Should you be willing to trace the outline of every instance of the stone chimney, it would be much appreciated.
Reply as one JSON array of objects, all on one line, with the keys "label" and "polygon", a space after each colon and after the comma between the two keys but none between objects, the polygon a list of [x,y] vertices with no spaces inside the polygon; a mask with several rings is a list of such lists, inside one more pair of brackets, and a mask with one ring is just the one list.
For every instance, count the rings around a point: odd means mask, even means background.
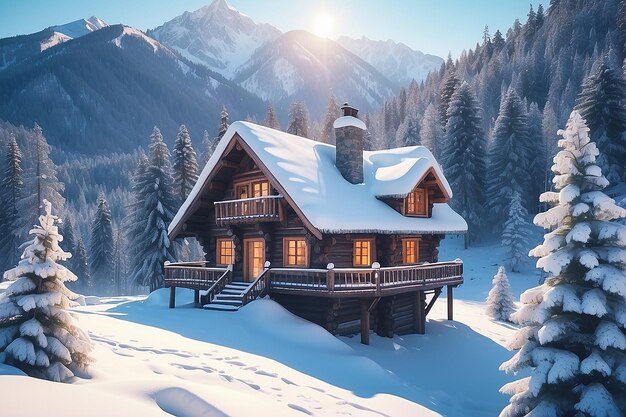
[{"label": "stone chimney", "polygon": [[334,123],[335,134],[336,138],[336,165],[344,178],[352,184],[358,184],[363,183],[363,163],[364,133],[367,128],[364,122],[357,118],[358,109],[351,107],[348,103],[344,103],[341,108],[343,112],[343,116],[338,118]]}]

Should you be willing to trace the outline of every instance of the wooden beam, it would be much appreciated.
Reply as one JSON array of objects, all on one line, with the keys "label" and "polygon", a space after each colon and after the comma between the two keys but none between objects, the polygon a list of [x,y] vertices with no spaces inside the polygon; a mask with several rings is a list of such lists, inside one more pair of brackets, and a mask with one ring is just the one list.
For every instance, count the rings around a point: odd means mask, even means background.
[{"label": "wooden beam", "polygon": [[420,334],[425,334],[425,324],[426,318],[424,305],[425,303],[425,295],[423,291],[416,291],[415,301],[414,322],[415,333]]},{"label": "wooden beam", "polygon": [[170,287],[169,307],[170,309],[175,308],[175,299],[176,287],[172,286],[173,287]]},{"label": "wooden beam", "polygon": [[453,286],[449,285],[447,287],[447,315],[448,320],[453,320]]},{"label": "wooden beam", "polygon": [[235,169],[239,168],[239,164],[238,164],[234,162],[223,159],[218,163],[218,169],[221,168],[226,168]]},{"label": "wooden beam", "polygon": [[371,304],[368,308],[368,312],[371,312],[376,306],[379,302],[381,298],[382,297],[378,297],[374,299]]},{"label": "wooden beam", "polygon": [[200,304],[200,296],[199,289],[194,289],[194,305],[197,306]]},{"label": "wooden beam", "polygon": [[369,346],[370,315],[369,310],[370,303],[371,304],[370,300],[361,300],[360,306],[361,308],[361,315],[360,319],[361,325],[361,343]]},{"label": "wooden beam", "polygon": [[442,289],[440,288],[436,288],[434,292],[433,297],[428,304],[425,311],[425,315],[426,317],[434,305],[436,300],[437,300],[442,291]]}]

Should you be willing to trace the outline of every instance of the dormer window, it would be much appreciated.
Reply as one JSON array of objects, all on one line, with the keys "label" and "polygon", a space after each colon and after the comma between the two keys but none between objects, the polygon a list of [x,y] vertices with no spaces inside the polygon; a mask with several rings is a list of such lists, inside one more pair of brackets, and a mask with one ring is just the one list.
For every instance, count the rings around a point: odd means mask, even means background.
[{"label": "dormer window", "polygon": [[424,217],[428,216],[428,197],[427,190],[423,188],[416,188],[406,197],[405,202],[405,211],[406,215],[411,216],[415,216]]}]

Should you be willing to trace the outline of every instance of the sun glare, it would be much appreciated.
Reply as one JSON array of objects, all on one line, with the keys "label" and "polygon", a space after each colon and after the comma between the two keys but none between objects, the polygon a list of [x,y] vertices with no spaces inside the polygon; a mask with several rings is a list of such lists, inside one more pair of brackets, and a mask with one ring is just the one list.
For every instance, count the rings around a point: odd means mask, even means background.
[{"label": "sun glare", "polygon": [[313,24],[313,31],[315,35],[322,37],[327,38],[331,37],[334,33],[335,25],[335,21],[334,17],[326,12],[320,12],[314,17]]}]

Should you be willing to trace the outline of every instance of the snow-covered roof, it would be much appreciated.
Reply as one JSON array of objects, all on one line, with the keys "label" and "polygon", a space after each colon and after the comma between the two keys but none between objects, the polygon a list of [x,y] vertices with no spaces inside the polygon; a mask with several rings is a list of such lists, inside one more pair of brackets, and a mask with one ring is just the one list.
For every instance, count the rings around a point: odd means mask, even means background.
[{"label": "snow-covered roof", "polygon": [[364,151],[364,183],[354,185],[345,180],[335,165],[335,146],[322,143],[251,123],[239,121],[232,123],[204,168],[190,195],[181,207],[169,227],[170,234],[184,218],[228,146],[236,134],[240,137],[279,184],[312,226],[322,233],[416,233],[431,234],[462,233],[468,229],[465,220],[445,203],[435,203],[431,218],[406,217],[378,198],[392,196],[397,197],[407,195],[429,171],[433,170],[448,196],[453,194],[438,164],[428,149],[420,146],[408,147],[379,151]]}]

